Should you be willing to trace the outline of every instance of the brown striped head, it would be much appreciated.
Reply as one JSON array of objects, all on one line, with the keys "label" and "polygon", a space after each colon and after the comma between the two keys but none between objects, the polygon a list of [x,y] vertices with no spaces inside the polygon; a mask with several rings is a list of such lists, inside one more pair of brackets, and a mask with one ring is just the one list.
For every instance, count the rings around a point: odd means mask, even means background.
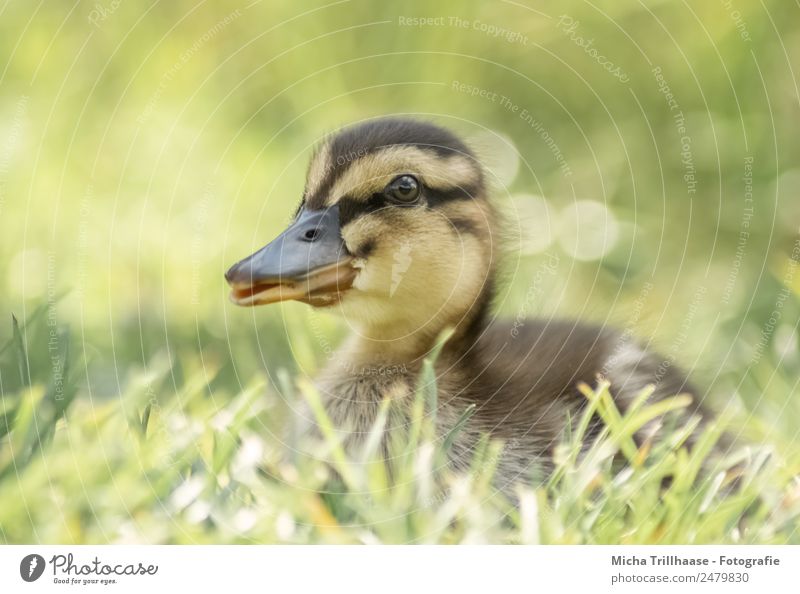
[{"label": "brown striped head", "polygon": [[232,299],[240,305],[255,305],[295,298],[317,306],[337,305],[349,322],[389,341],[416,333],[435,335],[443,326],[461,324],[484,301],[493,266],[492,245],[492,210],[487,199],[482,168],[466,145],[448,130],[427,122],[403,118],[379,118],[345,128],[322,143],[311,160],[304,194],[295,220],[284,233],[260,251],[233,266],[225,276],[233,288]]}]

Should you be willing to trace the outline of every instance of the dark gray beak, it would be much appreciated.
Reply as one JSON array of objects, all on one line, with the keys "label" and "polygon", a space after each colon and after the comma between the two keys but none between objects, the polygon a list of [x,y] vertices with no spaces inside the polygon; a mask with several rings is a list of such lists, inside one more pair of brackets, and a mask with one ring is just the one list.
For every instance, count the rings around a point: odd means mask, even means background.
[{"label": "dark gray beak", "polygon": [[264,304],[293,299],[317,305],[329,305],[338,300],[343,292],[350,288],[355,277],[355,271],[350,264],[352,260],[341,236],[338,205],[322,211],[310,211],[302,210],[294,222],[279,236],[260,250],[235,264],[226,272],[225,277],[232,288],[231,300],[239,305],[248,306]]}]

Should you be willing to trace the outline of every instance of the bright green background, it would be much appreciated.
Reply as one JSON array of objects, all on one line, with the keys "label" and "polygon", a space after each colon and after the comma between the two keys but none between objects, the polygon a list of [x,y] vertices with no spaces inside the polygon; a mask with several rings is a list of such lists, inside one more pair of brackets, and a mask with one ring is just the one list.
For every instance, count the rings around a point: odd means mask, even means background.
[{"label": "bright green background", "polygon": [[[471,139],[482,133],[489,159],[509,163],[494,132],[511,141],[521,159],[518,175],[496,194],[545,196],[553,214],[582,199],[604,203],[619,223],[619,240],[605,259],[573,261],[557,239],[540,255],[509,256],[509,290],[501,295],[500,310],[512,316],[524,306],[530,314],[574,316],[627,326],[688,369],[719,409],[729,406],[742,415],[750,438],[797,453],[799,272],[790,257],[800,228],[799,66],[800,8],[786,0],[689,3],[675,1],[525,3],[503,2],[379,3],[353,0],[332,3],[260,2],[120,2],[6,2],[0,6],[0,291],[0,339],[11,339],[10,313],[25,321],[41,303],[52,305],[41,318],[69,331],[73,358],[70,380],[79,401],[104,402],[126,392],[132,377],[170,361],[176,364],[156,395],[166,399],[181,386],[186,368],[220,367],[206,394],[217,406],[267,370],[271,386],[279,368],[299,376],[313,373],[345,330],[340,322],[295,303],[256,310],[236,309],[228,302],[223,270],[276,235],[296,208],[312,146],[325,134],[349,122],[392,113],[418,114],[450,126]],[[514,112],[493,101],[453,90],[455,80],[504,96],[542,122],[574,174],[566,178],[543,139]],[[696,194],[688,195],[679,132],[651,69],[660,66],[686,120],[697,184]],[[31,325],[25,336],[33,384],[52,381],[47,324]],[[754,212],[740,259],[736,252],[743,224],[745,159],[752,156]],[[25,382],[10,349],[5,349],[0,369],[4,399],[18,393]],[[526,290],[548,253],[561,261],[534,304],[526,303]],[[585,38],[630,77],[626,83],[610,75],[570,36]],[[510,41],[479,30],[482,24],[505,28],[523,38]],[[444,24],[408,27],[401,18],[444,17]],[[571,34],[558,25],[562,14],[580,22]],[[645,282],[654,285],[636,314]],[[467,28],[451,26],[450,16],[463,19]],[[769,321],[775,309],[781,310],[773,331]]]}]

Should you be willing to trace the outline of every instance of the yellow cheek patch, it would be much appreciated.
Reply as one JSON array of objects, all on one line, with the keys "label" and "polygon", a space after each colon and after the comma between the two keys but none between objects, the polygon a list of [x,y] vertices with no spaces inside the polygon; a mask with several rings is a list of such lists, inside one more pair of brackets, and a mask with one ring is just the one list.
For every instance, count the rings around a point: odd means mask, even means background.
[{"label": "yellow cheek patch", "polygon": [[388,227],[381,218],[370,214],[366,214],[359,217],[346,225],[342,230],[342,237],[349,251],[357,256],[361,254],[365,251],[372,252],[377,244],[379,238],[389,231]]},{"label": "yellow cheek patch", "polygon": [[454,154],[447,156],[440,156],[431,150],[426,150],[413,146],[393,146],[361,157],[352,163],[335,182],[326,201],[327,206],[332,206],[343,196],[367,198],[374,193],[382,191],[394,177],[406,173],[418,176],[423,183],[434,189],[447,190],[472,186],[479,181],[480,173],[479,165],[467,155]]},{"label": "yellow cheek patch", "polygon": [[[392,261],[405,246],[424,247],[425,251],[429,252],[437,259],[446,258],[450,255],[460,255],[468,244],[481,245],[480,239],[460,231],[453,223],[448,215],[439,210],[419,209],[387,209],[365,214],[348,223],[341,231],[345,244],[352,255],[358,259],[369,260],[372,265],[378,265],[383,260]],[[486,220],[476,212],[474,227],[483,229],[486,225]]]}]

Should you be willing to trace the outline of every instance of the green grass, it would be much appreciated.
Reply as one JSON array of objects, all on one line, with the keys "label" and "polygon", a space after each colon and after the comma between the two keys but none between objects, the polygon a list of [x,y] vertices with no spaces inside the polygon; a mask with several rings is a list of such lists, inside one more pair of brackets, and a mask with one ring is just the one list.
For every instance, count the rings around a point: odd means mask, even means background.
[{"label": "green grass", "polygon": [[[731,434],[748,423],[728,413],[706,427],[690,452],[684,445],[696,422],[677,426],[638,448],[631,435],[653,417],[666,414],[664,426],[689,403],[681,394],[654,405],[644,404],[648,392],[623,416],[615,407],[607,384],[581,388],[589,402],[585,414],[555,451],[556,470],[544,484],[518,486],[512,502],[492,488],[492,470],[504,444],[486,438],[475,453],[469,473],[454,473],[443,463],[450,439],[434,440],[432,428],[436,411],[435,389],[416,395],[412,425],[393,444],[390,474],[377,452],[378,438],[392,403],[384,402],[372,436],[358,455],[349,458],[336,441],[311,383],[282,374],[280,395],[258,380],[237,394],[213,388],[216,369],[189,359],[164,362],[148,371],[131,372],[119,398],[96,399],[80,390],[80,375],[86,361],[75,361],[67,348],[68,332],[59,331],[59,348],[51,351],[64,383],[57,385],[51,372],[28,353],[43,351],[42,336],[54,336],[40,310],[24,328],[14,321],[12,338],[3,348],[2,357],[18,369],[20,390],[2,393],[0,451],[0,534],[5,542],[84,543],[127,542],[166,543],[799,543],[800,491],[798,460],[781,457],[779,444],[739,447],[721,453],[714,447],[724,430]],[[294,430],[293,402],[305,398],[323,430],[324,438],[318,442]],[[597,411],[606,426],[584,455],[580,453],[589,416]],[[432,365],[423,371],[432,379]]]},{"label": "green grass", "polygon": [[[0,541],[21,542],[796,542],[800,467],[800,200],[800,145],[797,141],[798,6],[784,0],[732,3],[749,39],[745,40],[727,2],[687,3],[679,0],[537,3],[452,0],[393,3],[271,0],[267,2],[122,2],[99,21],[91,22],[98,0],[70,3],[5,2],[0,20],[0,371]],[[292,402],[315,397],[307,384],[341,339],[347,325],[298,303],[244,311],[229,304],[223,273],[232,263],[276,237],[298,205],[313,143],[343,124],[395,113],[417,113],[446,125],[497,158],[504,182],[494,198],[508,218],[509,252],[497,298],[497,315],[573,318],[628,330],[690,374],[740,445],[723,460],[700,460],[702,449],[684,452],[679,431],[640,452],[629,436],[651,408],[620,419],[601,391],[591,399],[609,422],[609,433],[582,458],[576,456],[579,435],[565,436],[552,481],[519,495],[519,509],[492,491],[490,475],[500,444],[484,441],[467,476],[453,475],[439,464],[447,444],[429,443],[434,392],[421,395],[420,420],[396,449],[394,483],[370,457],[349,461],[333,444],[308,441],[293,423]],[[602,204],[618,223],[613,250],[591,261],[572,258],[573,233],[561,217],[585,199]],[[454,17],[508,28],[529,38],[525,45],[460,27],[407,27],[398,19],[409,16]],[[659,67],[685,118],[698,192],[688,194],[683,137],[653,69]],[[610,75],[559,23],[563,14],[580,23],[575,32],[625,71],[628,83]],[[567,176],[547,139],[519,116],[522,109],[535,116],[570,167]],[[507,97],[514,106],[463,93],[456,82]],[[730,467],[741,467],[740,491],[730,489]],[[662,476],[676,475],[662,494]],[[745,198],[752,184],[753,213]]]}]

